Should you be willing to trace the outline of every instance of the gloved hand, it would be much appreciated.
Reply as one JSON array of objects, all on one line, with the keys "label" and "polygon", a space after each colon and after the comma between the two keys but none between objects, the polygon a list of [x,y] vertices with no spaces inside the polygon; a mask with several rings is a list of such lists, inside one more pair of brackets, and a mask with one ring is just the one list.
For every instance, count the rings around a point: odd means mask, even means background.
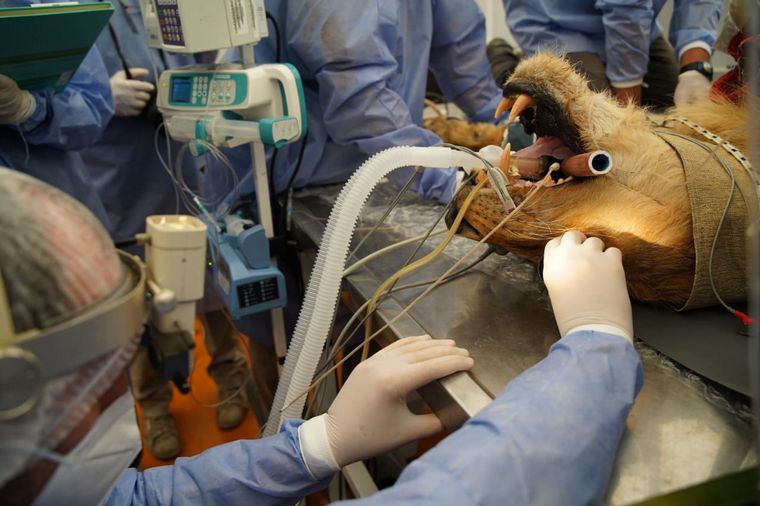
[{"label": "gloved hand", "polygon": [[572,230],[565,233],[562,237],[551,240],[545,247],[543,277],[548,290],[557,324],[562,337],[581,327],[588,329],[592,326],[597,330],[625,335],[631,341],[633,336],[631,305],[627,290],[620,249],[611,247],[605,250],[603,241],[594,237],[588,238],[580,232]]},{"label": "gloved hand", "polygon": [[31,117],[35,110],[36,106],[36,102],[32,94],[25,90],[21,90],[13,79],[0,74],[0,124],[16,124],[21,123]]},{"label": "gloved hand", "polygon": [[679,75],[674,97],[674,102],[676,106],[694,103],[708,98],[711,84],[707,77],[695,70],[689,70]]},{"label": "gloved hand", "polygon": [[110,84],[114,102],[115,115],[122,117],[136,116],[140,115],[150,99],[150,93],[154,91],[155,86],[151,83],[143,80],[150,75],[148,69],[142,68],[130,68],[132,79],[127,78],[125,71],[118,71],[111,76],[110,80]]},{"label": "gloved hand", "polygon": [[406,398],[410,392],[435,380],[472,367],[474,363],[467,350],[456,347],[453,340],[435,340],[425,335],[402,339],[381,350],[358,366],[351,374],[326,414],[308,420],[300,427],[299,436],[306,464],[315,476],[322,477],[348,464],[380,454],[417,439],[439,433],[444,427],[434,414],[414,415],[407,409]]}]

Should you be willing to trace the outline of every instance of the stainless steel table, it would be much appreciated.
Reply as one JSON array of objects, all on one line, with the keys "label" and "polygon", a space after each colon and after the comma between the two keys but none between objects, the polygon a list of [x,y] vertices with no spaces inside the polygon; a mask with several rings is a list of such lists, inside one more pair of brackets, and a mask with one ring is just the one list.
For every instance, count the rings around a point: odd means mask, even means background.
[{"label": "stainless steel table", "polygon": [[[456,428],[495,397],[510,380],[543,358],[558,336],[552,314],[533,265],[511,255],[493,255],[467,275],[439,287],[388,328],[383,336],[385,340],[427,332],[436,338],[453,338],[475,358],[475,369],[445,379],[419,392],[449,428]],[[689,486],[754,464],[753,437],[746,398],[695,375],[639,341],[636,345],[642,357],[645,383],[630,415],[609,488],[608,504],[626,504]],[[443,207],[422,202],[410,194],[363,246],[356,256],[361,257],[384,246],[426,232]],[[340,186],[306,190],[295,195],[293,221],[297,237],[309,257],[315,255],[332,203],[340,190]],[[369,298],[383,280],[400,268],[414,249],[412,245],[388,253],[349,276],[344,284],[352,311]],[[436,278],[476,243],[457,237],[442,255],[427,267],[402,280],[399,284]],[[379,219],[396,190],[383,182],[374,192],[361,219],[355,237],[362,237]],[[386,323],[423,291],[422,287],[395,293],[379,307],[379,319]],[[657,311],[647,308],[636,308],[637,328],[660,338]],[[462,262],[463,266],[475,259],[485,246]],[[723,364],[730,369],[741,369],[742,364]]]}]

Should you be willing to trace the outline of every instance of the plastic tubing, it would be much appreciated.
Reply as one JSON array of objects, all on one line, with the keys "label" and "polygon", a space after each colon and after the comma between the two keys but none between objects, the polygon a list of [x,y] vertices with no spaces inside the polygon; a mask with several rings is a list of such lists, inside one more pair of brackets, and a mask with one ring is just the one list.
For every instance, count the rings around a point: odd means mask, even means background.
[{"label": "plastic tubing", "polygon": [[607,151],[597,150],[592,152],[584,153],[567,158],[561,162],[560,167],[563,173],[569,176],[588,177],[606,174],[612,169],[612,157]]},{"label": "plastic tubing", "polygon": [[[439,256],[448,245],[456,233],[467,210],[472,202],[486,182],[485,178],[472,189],[468,194],[464,203],[460,209],[445,238],[430,253],[410,264],[405,266],[398,270],[384,281],[376,290],[370,299],[367,309],[367,314],[371,314],[376,309],[377,303],[382,294],[388,290],[390,286],[400,279],[400,278],[429,263]],[[365,322],[365,339],[362,352],[361,361],[366,360],[368,356],[370,340],[368,339],[372,334],[372,318],[367,318]]]},{"label": "plastic tubing", "polygon": [[419,166],[445,168],[456,166],[481,166],[482,162],[476,157],[464,152],[445,147],[394,147],[378,153],[365,162],[351,177],[342,190],[329,216],[286,359],[269,418],[263,432],[263,436],[275,435],[286,418],[301,418],[306,398],[304,394],[309,388],[330,329],[336,308],[342,276],[347,258],[350,244],[360,213],[369,195],[380,180],[393,170],[407,166]]},{"label": "plastic tubing", "polygon": [[526,157],[518,155],[511,155],[509,161],[510,167],[515,168],[520,176],[522,178],[536,181],[541,179],[548,171],[553,159],[547,156],[537,157]]},{"label": "plastic tubing", "polygon": [[[509,165],[517,171],[521,178],[536,181],[544,177],[553,163],[560,163],[560,169],[566,176],[589,177],[603,175],[611,171],[613,164],[611,155],[607,151],[598,150],[590,152],[583,153],[560,160],[550,156],[532,157],[526,157],[518,155],[511,155],[509,159]],[[502,159],[500,166],[504,163]]]}]

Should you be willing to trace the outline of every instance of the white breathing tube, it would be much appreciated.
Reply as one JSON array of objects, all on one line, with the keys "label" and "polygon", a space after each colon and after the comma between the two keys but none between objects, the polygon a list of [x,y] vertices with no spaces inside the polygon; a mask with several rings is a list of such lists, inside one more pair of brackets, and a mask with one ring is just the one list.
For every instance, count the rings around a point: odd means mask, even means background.
[{"label": "white breathing tube", "polygon": [[[342,276],[347,258],[350,244],[361,210],[376,184],[391,171],[406,166],[418,166],[444,168],[455,166],[478,167],[483,165],[482,160],[468,153],[445,147],[393,147],[378,153],[365,162],[351,177],[342,190],[330,214],[321,242],[306,293],[286,359],[269,418],[264,429],[263,436],[269,436],[277,433],[286,418],[301,418],[306,399],[306,393],[310,385],[329,333],[337,304]],[[498,164],[498,158],[489,153],[486,157],[492,164]]]}]

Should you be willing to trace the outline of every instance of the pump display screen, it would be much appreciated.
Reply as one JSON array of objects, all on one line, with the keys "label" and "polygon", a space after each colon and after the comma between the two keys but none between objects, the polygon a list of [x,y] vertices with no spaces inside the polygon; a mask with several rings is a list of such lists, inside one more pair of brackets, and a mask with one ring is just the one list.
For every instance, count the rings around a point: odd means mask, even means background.
[{"label": "pump display screen", "polygon": [[192,83],[192,78],[188,77],[179,77],[172,79],[171,92],[171,102],[180,103],[188,103],[191,101]]}]

